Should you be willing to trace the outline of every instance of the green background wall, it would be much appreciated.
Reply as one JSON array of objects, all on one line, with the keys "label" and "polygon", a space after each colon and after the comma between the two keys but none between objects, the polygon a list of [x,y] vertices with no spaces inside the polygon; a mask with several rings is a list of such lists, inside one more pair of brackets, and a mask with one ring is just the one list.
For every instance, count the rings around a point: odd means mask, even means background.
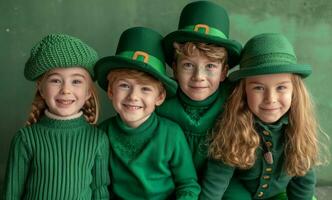
[{"label": "green background wall", "polygon": [[[28,57],[31,47],[42,37],[49,33],[60,32],[76,36],[87,42],[97,50],[101,57],[114,54],[119,37],[122,31],[133,26],[145,26],[153,28],[164,35],[176,29],[181,9],[190,1],[184,0],[101,0],[0,0],[0,58],[1,62],[0,85],[0,108],[1,112],[0,119],[0,183],[2,183],[5,171],[6,162],[11,139],[19,127],[23,125],[27,117],[35,88],[34,84],[24,79],[23,74],[24,64]],[[322,128],[332,137],[332,126],[330,121],[332,117],[332,94],[331,90],[332,82],[331,74],[332,48],[332,1],[328,0],[277,0],[218,0],[217,2],[224,6],[229,12],[231,22],[230,33],[230,38],[238,40],[243,44],[254,35],[264,32],[280,32],[286,35],[295,47],[300,63],[310,63],[313,67],[313,74],[305,80],[311,91],[317,106],[317,111]],[[321,185],[332,184],[332,165],[318,168],[318,180]],[[102,109],[101,121],[114,113],[104,93],[100,90]]]}]

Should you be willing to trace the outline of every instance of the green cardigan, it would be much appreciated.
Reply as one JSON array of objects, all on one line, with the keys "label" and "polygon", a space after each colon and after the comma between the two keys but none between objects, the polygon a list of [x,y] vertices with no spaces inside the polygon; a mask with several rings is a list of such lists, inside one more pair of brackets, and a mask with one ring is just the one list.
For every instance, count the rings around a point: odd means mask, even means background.
[{"label": "green cardigan", "polygon": [[197,179],[189,148],[182,131],[178,125],[153,113],[143,124],[136,128],[131,128],[124,123],[118,115],[107,120],[100,125],[101,129],[105,130],[108,134],[111,146],[110,160],[111,184],[115,199],[125,199],[136,200],[141,199],[150,200],[163,200],[169,198],[175,191],[176,199],[186,200],[184,199],[192,200],[197,199],[200,191],[200,187],[197,182]]},{"label": "green cardigan", "polygon": [[227,80],[221,84],[218,91],[206,99],[202,101],[196,101],[192,100],[188,97],[180,90],[178,90],[177,96],[167,100],[157,109],[157,113],[161,116],[163,116],[172,120],[179,124],[184,131],[187,140],[192,153],[193,159],[199,180],[205,167],[207,156],[207,138],[209,131],[213,128],[215,123],[223,109],[224,102],[228,97],[232,86]]},{"label": "green cardigan", "polygon": [[74,119],[66,120],[56,120],[43,116],[37,123],[20,129],[12,141],[9,156],[5,181],[4,195],[4,199],[29,199],[33,200],[40,199],[62,199],[66,200],[77,199],[109,199],[107,187],[109,183],[108,163],[109,149],[109,144],[108,139],[105,133],[87,123],[83,116]]},{"label": "green cardigan", "polygon": [[253,167],[247,170],[236,169],[227,165],[213,161],[209,161],[207,170],[203,181],[200,199],[204,200],[221,199],[227,187],[230,180],[233,175],[237,177],[251,194],[254,199],[268,199],[286,191],[289,200],[311,200],[314,194],[315,183],[316,181],[314,170],[310,170],[306,175],[299,177],[289,177],[283,169],[284,161],[284,131],[288,121],[287,117],[283,117],[277,124],[272,125],[268,125],[256,120],[256,130],[265,141],[266,142],[271,142],[272,146],[271,149],[274,162],[270,165],[264,160],[263,155],[264,153],[262,144],[257,150],[257,159]]}]

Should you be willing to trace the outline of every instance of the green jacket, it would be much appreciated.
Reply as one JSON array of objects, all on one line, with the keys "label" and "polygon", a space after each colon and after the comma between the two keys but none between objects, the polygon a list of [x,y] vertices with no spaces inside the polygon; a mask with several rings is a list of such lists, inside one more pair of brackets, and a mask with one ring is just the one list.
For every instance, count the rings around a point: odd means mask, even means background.
[{"label": "green jacket", "polygon": [[21,199],[33,200],[40,199],[61,199],[65,200],[80,199],[109,199],[108,189],[109,179],[108,167],[109,147],[108,139],[105,133],[87,123],[83,116],[69,120],[56,120],[43,116],[37,123],[20,129],[12,141],[10,150],[6,176],[5,180],[4,199],[8,200]]},{"label": "green jacket", "polygon": [[253,167],[247,170],[243,170],[237,169],[216,161],[209,161],[207,170],[202,185],[202,192],[200,198],[204,200],[221,199],[227,187],[232,176],[236,176],[238,180],[240,180],[244,186],[252,195],[253,199],[267,199],[277,195],[286,191],[289,200],[311,200],[314,194],[315,183],[316,181],[314,170],[310,170],[305,176],[297,177],[291,177],[287,175],[283,168],[284,164],[284,131],[288,121],[287,117],[283,117],[277,124],[271,125],[266,125],[259,121],[256,121],[256,129],[265,142],[270,142],[274,162],[272,164],[268,164],[263,157],[263,142],[257,150],[257,159]]},{"label": "green jacket", "polygon": [[197,182],[197,179],[192,159],[190,155],[190,150],[180,127],[174,123],[153,113],[143,124],[136,128],[129,127],[123,122],[119,116],[113,117],[103,122],[99,127],[108,133],[111,146],[110,160],[111,184],[115,199],[121,199],[136,200],[141,199],[150,200],[163,200],[169,198],[175,191],[176,199],[191,200],[197,199],[200,192],[200,187]]},{"label": "green jacket", "polygon": [[215,123],[223,109],[224,104],[229,95],[232,85],[227,81],[221,84],[219,90],[205,100],[201,101],[196,101],[192,100],[179,90],[176,96],[167,100],[157,109],[157,113],[161,116],[163,116],[172,120],[179,124],[184,131],[187,140],[192,153],[192,155],[199,181],[206,163],[207,157],[207,138],[209,131],[213,128]]}]

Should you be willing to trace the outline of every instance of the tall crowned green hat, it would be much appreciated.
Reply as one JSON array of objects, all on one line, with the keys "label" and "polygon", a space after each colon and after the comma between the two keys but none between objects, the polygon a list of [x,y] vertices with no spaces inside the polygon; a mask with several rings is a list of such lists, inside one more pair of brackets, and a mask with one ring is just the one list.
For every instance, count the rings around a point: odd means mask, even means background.
[{"label": "tall crowned green hat", "polygon": [[214,44],[226,48],[228,52],[228,64],[230,68],[238,64],[242,46],[239,42],[229,39],[229,18],[228,14],[224,8],[219,5],[212,2],[206,1],[198,1],[187,4],[184,8],[181,13],[178,28],[178,30],[171,33],[167,35],[164,39],[164,46],[166,57],[166,61],[170,67],[172,63],[174,56],[174,50],[173,43],[176,42],[180,43],[191,42],[200,42],[210,44]]},{"label": "tall crowned green hat", "polygon": [[306,64],[298,64],[296,56],[292,45],[284,35],[277,33],[265,33],[252,37],[246,44],[243,49],[240,62],[240,66],[239,70],[234,71],[228,75],[231,81],[235,81],[245,77],[252,76],[268,74],[287,73],[293,73],[301,75],[304,78],[310,75],[312,71],[311,66]]},{"label": "tall crowned green hat", "polygon": [[151,29],[143,27],[133,27],[135,28],[130,28],[123,32],[120,37],[115,56],[108,56],[101,59],[96,63],[95,68],[95,72],[97,76],[97,80],[100,87],[107,91],[108,83],[107,77],[109,72],[114,69],[134,69],[138,70],[143,71],[151,75],[163,83],[167,92],[167,96],[172,96],[176,93],[177,85],[175,81],[168,77],[166,70],[166,65],[163,52],[162,45],[162,41],[163,37],[158,33]]},{"label": "tall crowned green hat", "polygon": [[93,67],[98,59],[98,55],[96,51],[78,38],[64,34],[51,34],[46,36],[33,47],[31,51],[31,55],[25,65],[24,74],[27,79],[33,81],[35,80],[49,70],[55,68],[66,68],[75,66],[84,68],[88,71],[92,78],[94,78]]}]

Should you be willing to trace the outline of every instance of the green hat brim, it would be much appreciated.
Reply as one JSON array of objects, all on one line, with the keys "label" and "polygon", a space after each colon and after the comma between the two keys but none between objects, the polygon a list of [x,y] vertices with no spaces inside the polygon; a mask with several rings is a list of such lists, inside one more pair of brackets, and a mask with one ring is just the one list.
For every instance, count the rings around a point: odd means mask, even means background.
[{"label": "green hat brim", "polygon": [[226,48],[228,52],[228,64],[230,68],[231,68],[238,64],[242,46],[240,43],[234,40],[225,39],[218,37],[205,34],[198,32],[191,31],[185,30],[179,30],[171,33],[166,36],[163,41],[167,65],[172,66],[172,64],[174,56],[174,50],[173,43],[176,42],[182,43],[187,42],[200,42],[209,44],[213,44]]},{"label": "green hat brim", "polygon": [[228,78],[232,81],[236,81],[240,79],[252,76],[262,75],[269,74],[290,73],[298,74],[303,78],[304,78],[310,75],[312,71],[312,69],[310,65],[302,64],[289,64],[275,65],[277,64],[270,65],[264,64],[266,65],[261,65],[253,67],[244,68],[235,71],[229,74]]},{"label": "green hat brim", "polygon": [[168,77],[162,74],[147,64],[142,62],[118,56],[109,56],[101,59],[97,62],[95,67],[96,71],[97,80],[99,85],[103,90],[107,91],[108,86],[108,82],[107,77],[110,71],[114,69],[133,69],[142,71],[147,73],[151,75],[157,79],[162,82],[165,87],[167,93],[167,97],[175,96],[177,88],[177,84],[175,81]]}]

